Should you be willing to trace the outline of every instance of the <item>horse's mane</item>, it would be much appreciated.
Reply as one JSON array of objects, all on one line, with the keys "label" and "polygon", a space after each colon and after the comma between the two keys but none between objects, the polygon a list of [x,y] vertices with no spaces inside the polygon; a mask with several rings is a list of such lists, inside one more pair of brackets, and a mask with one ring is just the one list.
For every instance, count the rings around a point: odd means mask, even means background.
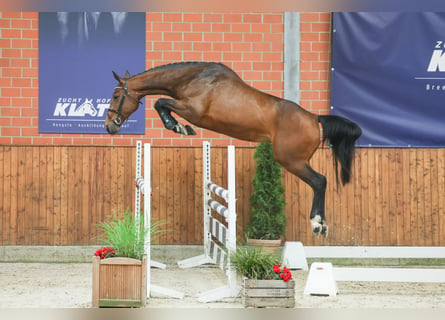
[{"label": "horse's mane", "polygon": [[187,61],[185,62],[177,62],[158,66],[148,69],[138,74],[137,75],[149,72],[165,70],[173,69],[179,69],[184,67],[188,67],[198,65],[206,64],[210,64],[212,62],[198,61]]}]

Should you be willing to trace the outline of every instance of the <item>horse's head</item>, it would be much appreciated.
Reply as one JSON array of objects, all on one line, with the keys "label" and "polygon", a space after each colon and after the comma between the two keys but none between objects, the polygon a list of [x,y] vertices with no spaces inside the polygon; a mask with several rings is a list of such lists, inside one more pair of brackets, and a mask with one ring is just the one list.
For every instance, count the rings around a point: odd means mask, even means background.
[{"label": "horse's head", "polygon": [[115,134],[120,131],[120,127],[125,120],[137,109],[140,103],[139,99],[130,93],[130,89],[128,87],[128,83],[130,76],[128,70],[123,78],[122,78],[113,71],[113,74],[118,83],[114,90],[110,105],[107,114],[105,121],[105,126],[109,134]]}]

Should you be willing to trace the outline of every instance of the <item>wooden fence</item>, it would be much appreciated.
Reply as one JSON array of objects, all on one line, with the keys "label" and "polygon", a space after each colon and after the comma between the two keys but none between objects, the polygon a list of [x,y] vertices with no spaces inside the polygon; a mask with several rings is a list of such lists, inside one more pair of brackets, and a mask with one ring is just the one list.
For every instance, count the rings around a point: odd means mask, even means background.
[{"label": "wooden fence", "polygon": [[[300,240],[306,245],[388,245],[445,246],[445,149],[394,149],[364,148],[357,150],[352,183],[337,189],[330,149],[321,149],[317,151],[311,163],[314,168],[327,176],[326,208],[330,234],[327,239],[314,237],[310,231],[309,216],[312,194],[310,188],[285,171],[283,178],[286,190],[286,210],[288,221],[286,240]],[[134,208],[134,169],[135,147],[13,146],[0,146],[0,245],[74,245],[98,243],[96,224],[114,212],[121,214],[125,208]],[[152,147],[152,219],[165,221],[167,232],[153,242],[162,244],[202,244],[202,148],[184,147]],[[255,168],[253,158],[254,148],[236,148],[238,231],[238,240],[243,241],[243,229],[249,218],[249,198],[252,192],[251,182]],[[226,185],[226,148],[212,147],[212,176],[217,184]]]}]

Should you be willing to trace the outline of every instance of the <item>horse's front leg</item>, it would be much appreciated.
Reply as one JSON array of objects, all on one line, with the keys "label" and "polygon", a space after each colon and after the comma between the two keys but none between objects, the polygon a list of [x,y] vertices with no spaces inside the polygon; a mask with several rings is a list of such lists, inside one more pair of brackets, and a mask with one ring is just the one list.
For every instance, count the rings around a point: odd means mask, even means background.
[{"label": "horse's front leg", "polygon": [[196,132],[188,125],[184,125],[178,122],[171,114],[172,110],[177,104],[176,100],[164,98],[159,98],[156,102],[154,106],[155,109],[158,113],[166,129],[172,130],[176,133],[187,135],[196,135]]}]

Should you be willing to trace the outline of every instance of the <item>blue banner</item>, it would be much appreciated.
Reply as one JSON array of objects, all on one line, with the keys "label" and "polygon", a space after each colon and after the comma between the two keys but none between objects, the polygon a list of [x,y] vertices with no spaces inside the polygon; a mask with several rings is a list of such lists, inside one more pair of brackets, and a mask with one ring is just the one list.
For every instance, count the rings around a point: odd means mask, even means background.
[{"label": "blue banner", "polygon": [[[132,75],[145,70],[145,13],[111,12],[53,12],[39,14],[39,133],[86,133],[105,134],[104,120],[108,109],[114,88],[117,83],[112,74],[112,70],[123,76],[127,69]],[[143,103],[136,112],[122,126],[121,134],[145,134],[145,107]]]},{"label": "blue banner", "polygon": [[348,118],[362,126],[363,134],[357,144],[361,146],[390,147],[445,147],[445,141],[445,25],[445,13],[414,12],[356,13],[334,13],[332,39],[333,39],[332,54],[331,113]]}]

